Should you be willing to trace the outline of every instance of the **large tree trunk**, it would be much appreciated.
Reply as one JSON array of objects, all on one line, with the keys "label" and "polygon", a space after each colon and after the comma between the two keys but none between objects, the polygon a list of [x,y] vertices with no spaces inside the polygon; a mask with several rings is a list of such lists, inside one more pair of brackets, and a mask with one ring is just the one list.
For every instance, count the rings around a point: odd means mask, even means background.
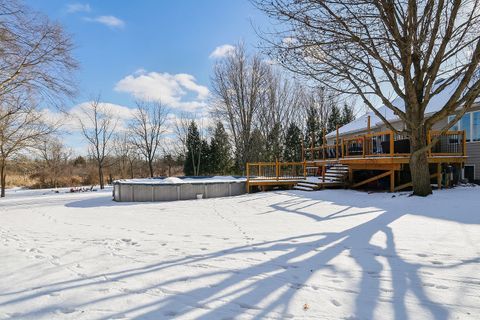
[{"label": "large tree trunk", "polygon": [[104,180],[103,169],[102,165],[98,165],[100,166],[98,168],[100,189],[104,189]]},{"label": "large tree trunk", "polygon": [[153,178],[154,176],[153,162],[154,161],[149,159],[148,162],[150,174],[150,177]]},{"label": "large tree trunk", "polygon": [[411,148],[410,169],[412,181],[413,194],[419,196],[427,196],[432,194],[432,190],[430,182],[430,176],[428,160],[427,156],[426,143],[427,145],[425,130],[424,126],[420,126],[416,129],[413,129],[410,138]]},{"label": "large tree trunk", "polygon": [[0,186],[0,197],[5,197],[6,181],[6,165],[5,161],[1,161],[0,164]]}]

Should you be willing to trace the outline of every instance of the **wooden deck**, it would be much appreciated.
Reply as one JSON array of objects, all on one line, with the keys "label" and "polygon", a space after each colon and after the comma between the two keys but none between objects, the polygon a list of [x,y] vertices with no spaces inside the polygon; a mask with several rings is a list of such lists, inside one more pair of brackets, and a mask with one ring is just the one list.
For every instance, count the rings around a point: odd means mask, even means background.
[{"label": "wooden deck", "polygon": [[[336,181],[335,186],[344,184],[352,188],[357,188],[382,179],[389,179],[389,189],[392,193],[412,186],[410,182],[401,181],[399,172],[409,169],[410,149],[408,139],[391,131],[386,131],[341,139],[337,137],[334,144],[324,144],[318,147],[312,146],[308,148],[302,147],[302,162],[264,162],[247,164],[247,192],[253,186],[268,187],[281,186],[290,188],[307,179],[309,175],[317,175],[322,179],[318,185],[328,186],[330,181],[325,179],[332,167],[341,166],[348,168],[348,176],[345,181]],[[462,167],[467,159],[465,135],[465,131],[449,131],[443,134],[437,131],[430,131],[428,135],[428,142],[435,143],[428,154],[428,161],[432,168],[431,177],[440,188],[442,184],[444,166]],[[372,176],[358,182],[354,178],[356,171],[370,172]]]}]

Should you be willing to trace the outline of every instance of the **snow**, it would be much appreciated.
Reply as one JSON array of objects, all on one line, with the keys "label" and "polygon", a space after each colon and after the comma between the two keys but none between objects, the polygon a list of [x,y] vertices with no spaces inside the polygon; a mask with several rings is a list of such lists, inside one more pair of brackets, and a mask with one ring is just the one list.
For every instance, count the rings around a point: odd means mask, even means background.
[{"label": "snow", "polygon": [[195,177],[186,177],[178,178],[180,177],[157,178],[146,178],[130,179],[118,180],[113,183],[128,184],[147,184],[151,185],[156,184],[174,184],[197,183],[220,183],[239,182],[243,182],[247,180],[245,178],[241,178],[230,176],[215,176],[211,177],[207,177],[203,178]]},{"label": "snow", "polygon": [[480,319],[480,200],[478,187],[463,187],[450,190],[435,191],[433,196],[425,198],[408,197],[408,193],[367,193],[349,190],[285,191],[250,194],[235,197],[158,203],[116,203],[111,200],[111,190],[83,193],[43,193],[16,192],[14,197],[0,199],[0,319],[327,319]]}]

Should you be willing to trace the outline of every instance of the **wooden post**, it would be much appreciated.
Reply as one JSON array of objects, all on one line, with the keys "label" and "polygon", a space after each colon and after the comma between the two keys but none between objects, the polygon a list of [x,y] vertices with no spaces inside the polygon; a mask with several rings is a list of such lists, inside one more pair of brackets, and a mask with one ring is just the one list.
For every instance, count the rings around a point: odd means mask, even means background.
[{"label": "wooden post", "polygon": [[305,150],[304,143],[301,138],[300,142],[301,146],[302,158],[302,162],[305,161]]},{"label": "wooden post", "polygon": [[342,137],[341,144],[341,158],[344,158],[344,140]]},{"label": "wooden post", "polygon": [[336,159],[338,160],[339,156],[338,152],[338,148],[339,132],[339,127],[340,126],[336,125],[336,153],[335,151],[336,155]]},{"label": "wooden post", "polygon": [[304,159],[303,164],[303,175],[306,180],[307,173],[306,172],[306,162]]},{"label": "wooden post", "polygon": [[392,131],[390,131],[390,156],[393,157],[394,155],[394,132]]},{"label": "wooden post", "polygon": [[370,134],[371,128],[371,119],[370,114],[367,118],[367,134]]},{"label": "wooden post", "polygon": [[349,183],[351,186],[353,183],[353,169],[349,167],[348,171],[348,175]]},{"label": "wooden post", "polygon": [[247,192],[248,193],[250,192],[249,179],[250,181],[249,172],[249,165],[251,164],[247,163],[246,173],[247,175],[247,180],[246,184]]},{"label": "wooden post", "polygon": [[[430,129],[427,133],[427,144],[428,146],[431,142],[431,131]],[[428,156],[431,157],[431,152],[432,148],[429,148],[428,151]]]},{"label": "wooden post", "polygon": [[395,188],[395,171],[393,170],[391,170],[390,177],[390,192],[394,192]]},{"label": "wooden post", "polygon": [[466,133],[464,129],[463,131],[463,143],[462,141],[463,147],[462,145],[463,150],[462,150],[463,152],[463,156],[466,156],[467,155],[466,146]]},{"label": "wooden post", "polygon": [[365,135],[361,138],[363,139],[362,146],[362,157],[365,158],[366,150],[366,139]]},{"label": "wooden post", "polygon": [[323,129],[323,143],[322,152],[323,160],[327,159],[326,158],[326,153],[325,149],[327,144],[326,141],[326,131],[324,127]]},{"label": "wooden post", "polygon": [[437,166],[437,182],[438,190],[441,190],[442,182],[442,170],[441,172],[442,168],[441,163],[438,163]]},{"label": "wooden post", "polygon": [[276,160],[276,179],[278,182],[279,178],[279,166],[278,157]]},{"label": "wooden post", "polygon": [[313,155],[313,133],[312,136],[310,138],[311,142],[310,140],[310,160],[314,160],[315,159]]}]

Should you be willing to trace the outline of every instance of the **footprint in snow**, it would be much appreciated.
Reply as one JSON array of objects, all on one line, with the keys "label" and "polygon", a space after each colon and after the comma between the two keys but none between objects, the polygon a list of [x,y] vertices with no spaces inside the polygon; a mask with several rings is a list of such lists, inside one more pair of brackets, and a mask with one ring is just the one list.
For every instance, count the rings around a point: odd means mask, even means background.
[{"label": "footprint in snow", "polygon": [[339,307],[341,306],[341,303],[334,299],[332,299],[331,302],[334,306]]},{"label": "footprint in snow", "polygon": [[419,253],[418,255],[417,253],[417,256],[422,257],[428,257],[428,255],[423,253]]},{"label": "footprint in snow", "polygon": [[173,311],[166,311],[164,314],[164,316],[171,317],[175,317],[177,314],[177,312]]},{"label": "footprint in snow", "polygon": [[443,262],[439,261],[431,261],[432,264],[437,265],[443,265]]},{"label": "footprint in snow", "polygon": [[255,306],[243,303],[238,303],[239,306],[244,309],[250,309],[259,310],[262,308]]},{"label": "footprint in snow", "polygon": [[439,289],[449,289],[449,287],[444,285],[437,285],[436,288]]}]

